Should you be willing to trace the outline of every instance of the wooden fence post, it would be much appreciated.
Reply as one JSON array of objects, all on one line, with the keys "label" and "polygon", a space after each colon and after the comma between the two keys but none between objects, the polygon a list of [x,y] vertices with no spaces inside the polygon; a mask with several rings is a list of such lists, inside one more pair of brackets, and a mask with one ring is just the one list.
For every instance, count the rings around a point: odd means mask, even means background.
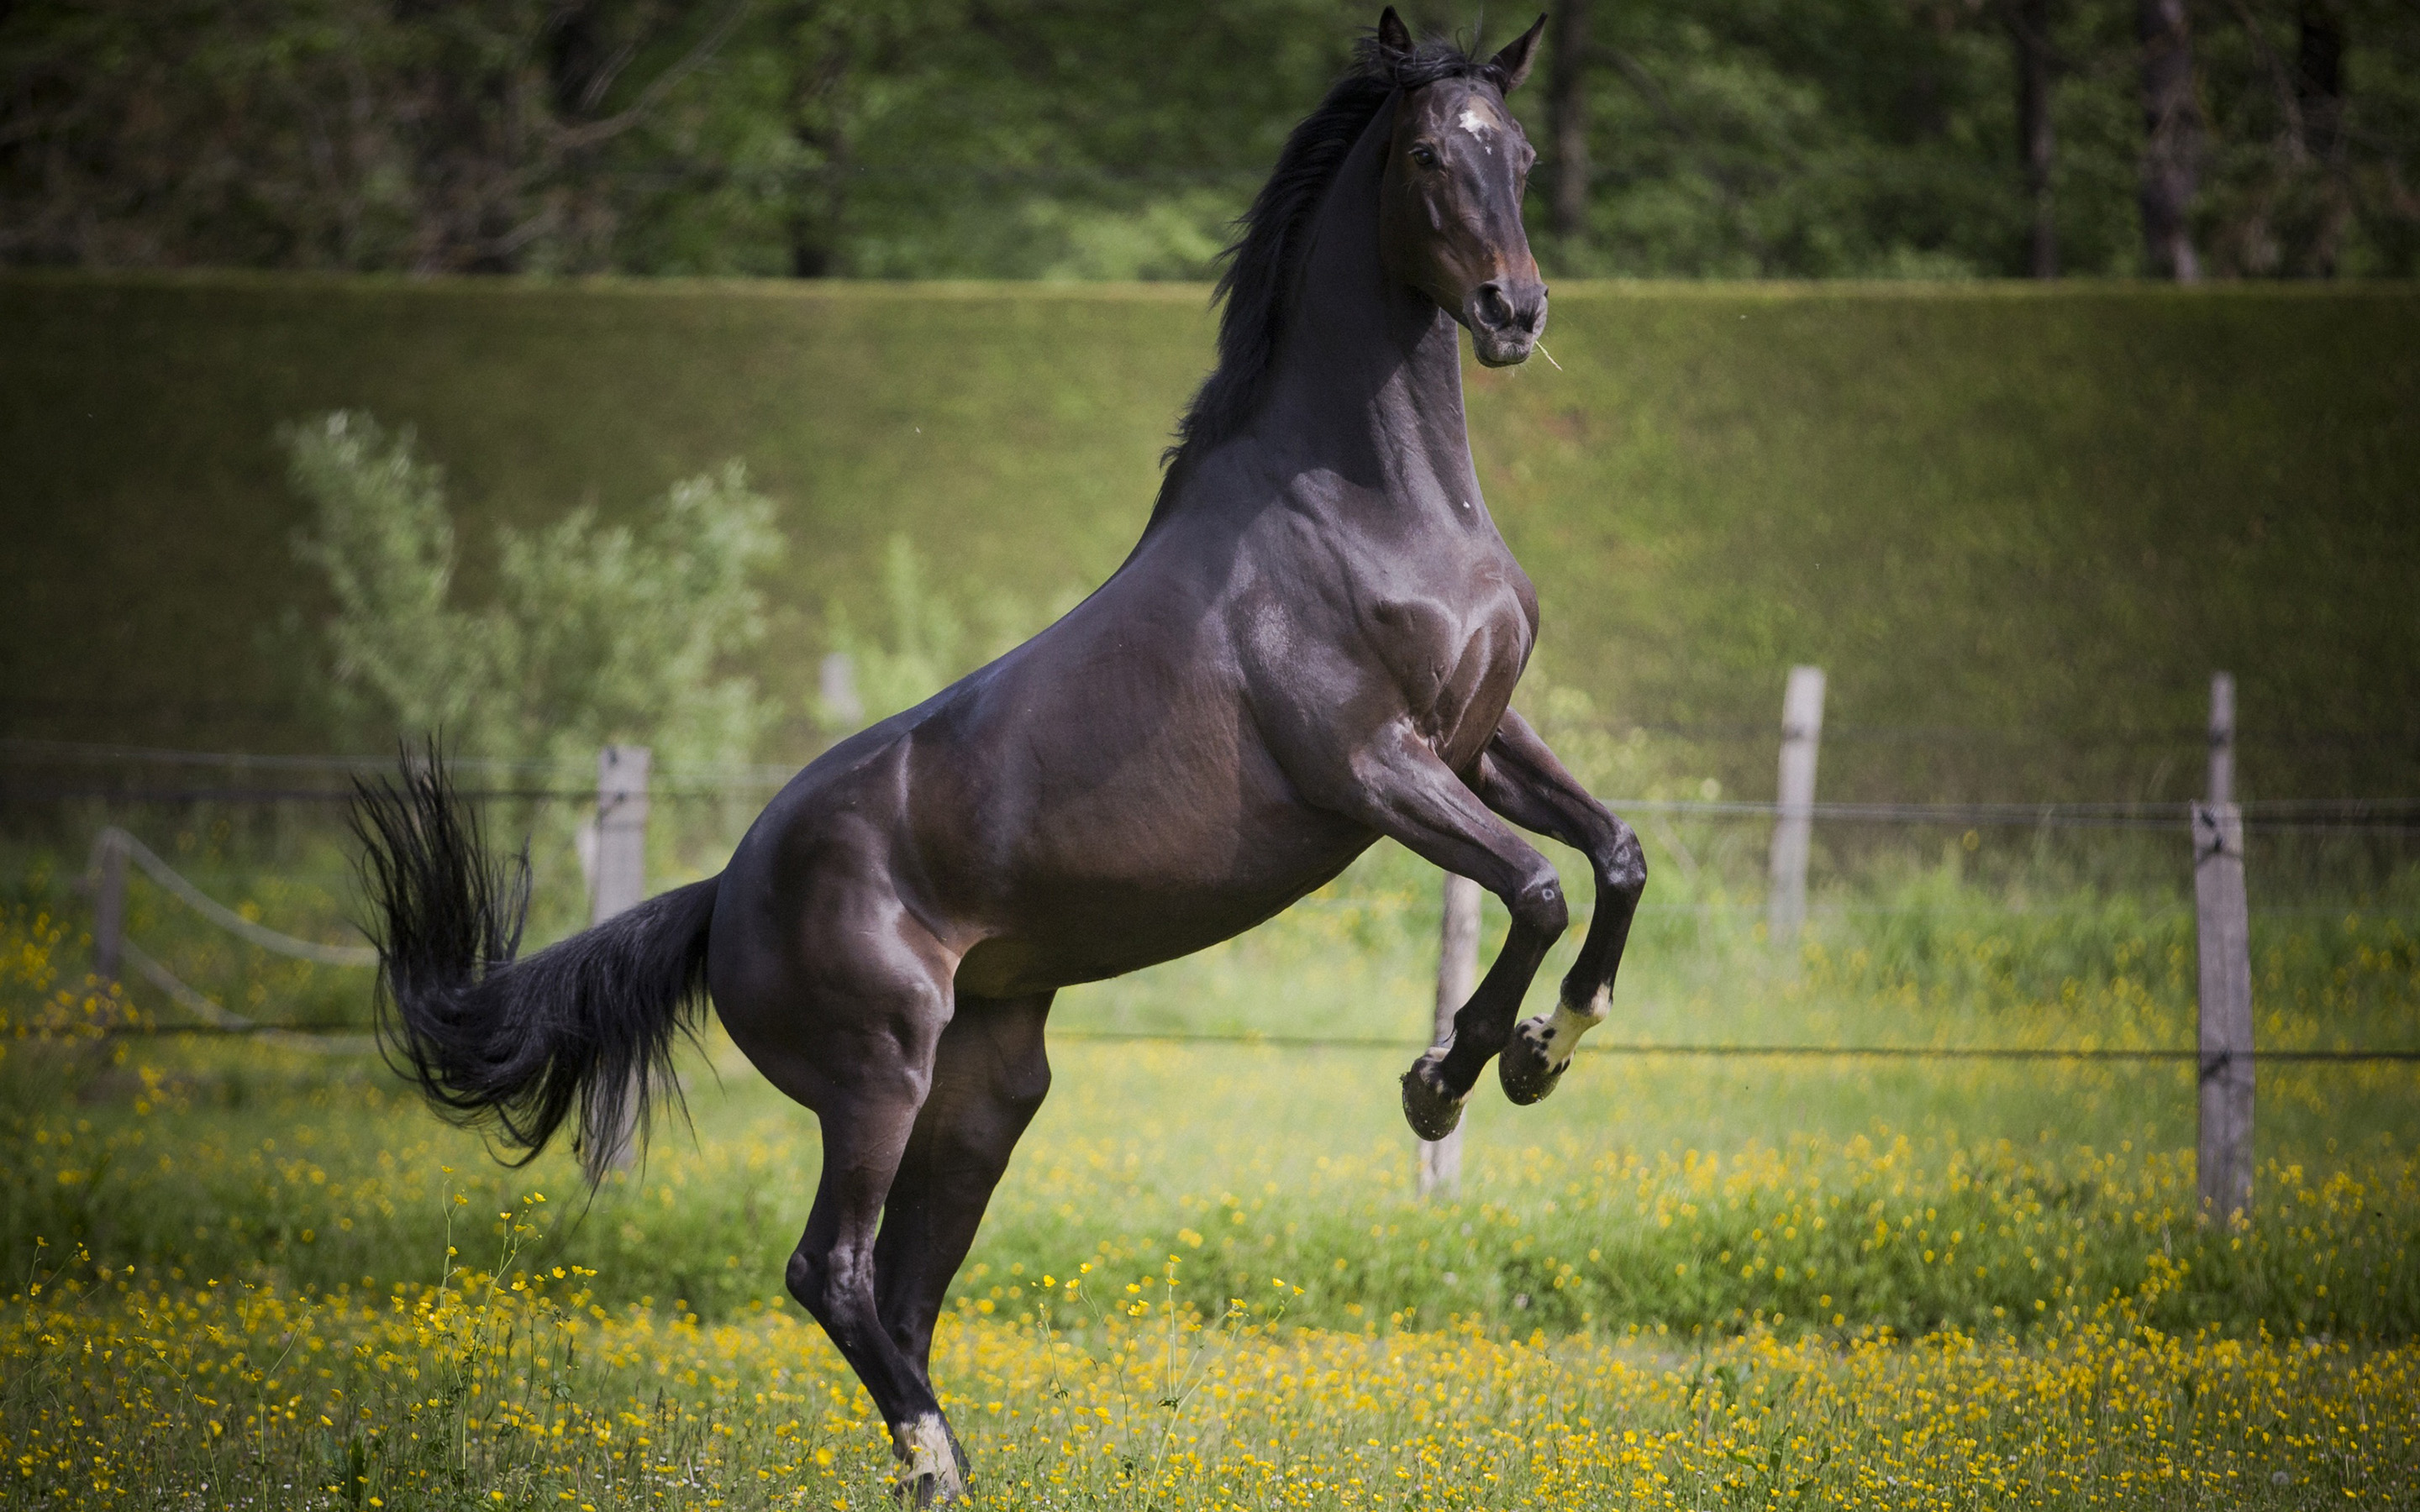
[{"label": "wooden fence post", "polygon": [[2202,1222],[2248,1220],[2252,1205],[2255,1092],[2251,977],[2242,818],[2234,804],[2196,804],[2193,810],[2198,956],[2198,1127],[2197,1171]]},{"label": "wooden fence post", "polygon": [[864,715],[863,703],[858,688],[853,656],[848,652],[833,652],[826,655],[819,663],[818,690],[821,706],[830,717],[851,726],[861,723]]},{"label": "wooden fence post", "polygon": [[[648,788],[651,748],[633,746],[606,746],[599,750],[596,831],[596,857],[592,899],[592,925],[602,923],[642,902],[645,896],[644,842],[649,810]],[[636,1097],[625,1101],[620,1126],[610,1130],[592,1129],[585,1132],[609,1151],[607,1165],[625,1168],[631,1161]]]},{"label": "wooden fence post", "polygon": [[649,747],[606,746],[598,752],[596,865],[592,899],[592,924],[601,923],[644,900],[644,839],[649,808],[647,782],[652,755]]},{"label": "wooden fence post", "polygon": [[[1453,1016],[1477,985],[1481,889],[1476,881],[1449,872],[1444,876],[1443,909],[1432,1043],[1442,1043],[1453,1031]],[[1458,1127],[1437,1141],[1419,1141],[1418,1192],[1423,1198],[1440,1191],[1451,1196],[1460,1189],[1462,1131]]]},{"label": "wooden fence post", "polygon": [[2226,806],[2234,802],[2232,790],[2235,735],[2235,686],[2230,672],[2214,672],[2211,677],[2207,803]]},{"label": "wooden fence post", "polygon": [[1768,906],[1768,938],[1775,947],[1787,948],[1794,941],[1806,919],[1807,873],[1811,839],[1811,817],[1825,684],[1824,671],[1816,666],[1792,667],[1786,687],[1779,763],[1777,816],[1772,841]]},{"label": "wooden fence post", "polygon": [[119,977],[123,923],[127,855],[116,829],[104,829],[96,843],[94,856],[94,973],[104,984],[116,982]]}]

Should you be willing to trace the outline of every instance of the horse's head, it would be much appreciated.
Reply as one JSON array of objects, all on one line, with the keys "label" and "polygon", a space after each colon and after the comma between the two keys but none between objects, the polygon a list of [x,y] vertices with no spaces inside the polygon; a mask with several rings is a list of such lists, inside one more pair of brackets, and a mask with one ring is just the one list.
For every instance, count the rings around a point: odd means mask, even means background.
[{"label": "horse's head", "polygon": [[[1527,241],[1521,208],[1528,171],[1537,157],[1504,100],[1527,76],[1546,19],[1543,18],[1477,70],[1409,87],[1397,107],[1380,193],[1380,257],[1388,275],[1426,295],[1469,331],[1479,361],[1493,368],[1525,362],[1546,323],[1547,292]],[[1382,56],[1408,57],[1414,49],[1410,35],[1390,6],[1380,20],[1376,42]]]}]

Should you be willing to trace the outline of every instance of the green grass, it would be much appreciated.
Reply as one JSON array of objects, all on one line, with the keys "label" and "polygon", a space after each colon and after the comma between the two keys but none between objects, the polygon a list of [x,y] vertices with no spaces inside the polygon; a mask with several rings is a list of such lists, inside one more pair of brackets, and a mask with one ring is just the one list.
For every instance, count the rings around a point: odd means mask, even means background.
[{"label": "green grass", "polygon": [[[2192,1071],[2183,1065],[1726,1059],[1585,1055],[1548,1103],[1513,1109],[1484,1084],[1467,1117],[1463,1190],[1420,1201],[1393,1085],[1426,1018],[1434,874],[1385,849],[1278,922],[1196,958],[1064,995],[1054,1021],[1056,1081],[956,1281],[936,1366],[992,1505],[1086,1508],[1661,1506],[2307,1506],[2409,1500],[2420,1364],[2420,1158],[2409,1128],[2420,1068],[2261,1065],[2257,1212],[2240,1228],[2195,1223]],[[134,1507],[241,1497],[259,1506],[880,1506],[888,1451],[847,1369],[779,1288],[820,1160],[814,1127],[714,1035],[683,1065],[694,1124],[662,1126],[645,1163],[588,1198],[563,1151],[510,1171],[373,1065],[225,1041],[99,1040],[73,1032],[84,957],[73,929],[28,895],[0,918],[0,1262],[15,1279],[0,1316],[0,1503],[50,1505],[70,1491]],[[2171,893],[2085,887],[2082,863],[1952,842],[1831,883],[1799,950],[1776,956],[1736,894],[1734,846],[1710,823],[1650,842],[1693,855],[1641,919],[1609,1040],[2168,1046],[2191,1041],[2191,926]],[[2410,1045],[2420,1024],[2420,881],[2407,870],[2261,914],[2253,947],[2263,1046]],[[1104,1042],[1086,1034],[1130,1029],[1387,1036],[1400,1048]]]},{"label": "green grass", "polygon": [[[2180,291],[2111,285],[1874,289],[1575,285],[1558,287],[1548,364],[1471,377],[1472,438],[1492,507],[1542,589],[1544,665],[1619,727],[1647,726],[1681,770],[1764,793],[1783,669],[1812,660],[1832,672],[1827,796],[2174,797],[2196,791],[2208,672],[2238,674],[2250,796],[2412,792],[2420,637],[2407,588],[2419,567],[2420,301],[2403,286]],[[875,623],[882,543],[907,533],[955,603],[1014,602],[1027,617],[1114,569],[1145,516],[1169,424],[1205,364],[1211,330],[1202,290],[1017,286],[557,285],[223,277],[102,279],[27,274],[0,278],[0,501],[9,521],[0,715],[13,733],[236,748],[320,748],[326,735],[294,694],[289,640],[317,602],[287,543],[302,517],[271,439],[278,423],[344,405],[414,427],[454,477],[475,594],[485,522],[541,520],[586,501],[613,517],[728,455],[747,458],[794,539],[759,674],[802,717],[830,602]]]},{"label": "green grass", "polygon": [[[2266,1206],[2253,1250],[2193,1231],[2191,1065],[1588,1056],[1541,1108],[1511,1109],[1487,1084],[1470,1114],[1471,1185],[1460,1209],[1407,1203],[1412,1154],[1395,1105],[1395,1078],[1423,1035],[1435,927],[1433,872],[1389,846],[1272,925],[1191,959],[1063,995],[1054,1017],[1061,1080],[994,1211],[974,1263],[1060,1272],[1087,1256],[1146,1263],[1173,1246],[1210,1261],[1193,1282],[1206,1305],[1244,1270],[1304,1282],[1303,1318],[1330,1326],[1393,1315],[1579,1328],[1607,1321],[1723,1329],[1773,1308],[1914,1332],[2024,1320],[2056,1251],[2055,1281],[2088,1295],[2139,1287],[2149,1254],[2197,1257],[2195,1285],[2172,1293],[2161,1321],[2407,1337],[2420,1319],[2412,1194],[2335,1214],[2330,1243],[2310,1242],[2293,1197]],[[34,1236],[82,1242],[107,1261],[334,1288],[438,1249],[442,1190],[467,1184],[483,1212],[534,1185],[562,1198],[578,1185],[560,1151],[528,1174],[490,1169],[474,1136],[445,1129],[377,1069],[220,1041],[120,1041],[116,1065],[35,1039],[3,1057],[20,1165],[0,1186],[0,1268],[23,1269]],[[1607,1042],[2153,1048],[2192,1045],[2195,963],[2190,915],[2156,894],[2060,892],[2048,902],[1967,878],[1968,852],[1825,895],[1799,949],[1777,956],[1708,869],[1658,893],[1639,918]],[[584,1207],[550,1209],[549,1257],[597,1268],[607,1298],[675,1297],[712,1318],[775,1291],[817,1163],[812,1122],[713,1036],[686,1072],[695,1130],[666,1124],[650,1165]],[[2420,1029],[2420,873],[2405,872],[2372,896],[2259,916],[2254,936],[2258,1041],[2266,1048],[2410,1048]],[[2319,1192],[2339,1177],[2395,1194],[2420,1175],[2409,1139],[2412,1066],[2263,1065],[2258,1151],[2274,1187]],[[85,969],[73,925],[29,901],[12,908],[11,1022],[24,1026]],[[1774,1219],[1812,1200],[1834,1213],[1879,1203],[1912,1255],[1918,1229],[1974,1235],[1982,1277],[1854,1248],[1850,1232]],[[1135,1032],[1390,1041],[1395,1048],[1118,1044],[1086,1038]],[[268,967],[204,984],[254,1011],[286,981]],[[359,1012],[363,973],[320,967],[314,1000]],[[1797,1282],[1688,1269],[1726,1251],[1784,1268]],[[1575,944],[1567,940],[1541,974],[1540,1003]],[[1745,1180],[1740,1201],[1710,1202],[1702,1188]]]}]

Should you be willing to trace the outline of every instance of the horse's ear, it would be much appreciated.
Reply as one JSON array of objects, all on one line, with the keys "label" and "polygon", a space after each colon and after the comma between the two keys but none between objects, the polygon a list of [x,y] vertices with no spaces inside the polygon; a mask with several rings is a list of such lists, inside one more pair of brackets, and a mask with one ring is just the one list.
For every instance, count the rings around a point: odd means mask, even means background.
[{"label": "horse's ear", "polygon": [[1548,18],[1543,13],[1529,29],[1506,46],[1491,59],[1488,68],[1499,81],[1500,92],[1508,95],[1520,85],[1529,73],[1538,44]]},{"label": "horse's ear", "polygon": [[1381,56],[1389,63],[1408,57],[1415,48],[1410,33],[1391,4],[1384,9],[1377,24],[1376,40]]}]

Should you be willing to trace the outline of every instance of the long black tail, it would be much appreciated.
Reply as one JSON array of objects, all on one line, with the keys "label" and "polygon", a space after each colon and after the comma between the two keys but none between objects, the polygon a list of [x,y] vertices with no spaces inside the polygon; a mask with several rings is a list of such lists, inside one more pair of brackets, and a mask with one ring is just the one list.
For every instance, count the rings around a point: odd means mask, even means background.
[{"label": "long black tail", "polygon": [[679,1097],[671,1064],[675,1038],[693,1026],[705,1004],[707,935],[719,878],[671,890],[523,960],[516,959],[530,898],[526,854],[501,862],[488,851],[475,812],[456,794],[434,750],[426,762],[406,762],[400,786],[384,779],[358,784],[352,827],[365,848],[361,871],[381,930],[379,1033],[391,1065],[415,1081],[441,1113],[460,1124],[493,1127],[526,1164],[576,1111],[580,1151],[591,1180],[600,1180],[626,1134],[644,1134],[649,1104],[667,1088]]}]

